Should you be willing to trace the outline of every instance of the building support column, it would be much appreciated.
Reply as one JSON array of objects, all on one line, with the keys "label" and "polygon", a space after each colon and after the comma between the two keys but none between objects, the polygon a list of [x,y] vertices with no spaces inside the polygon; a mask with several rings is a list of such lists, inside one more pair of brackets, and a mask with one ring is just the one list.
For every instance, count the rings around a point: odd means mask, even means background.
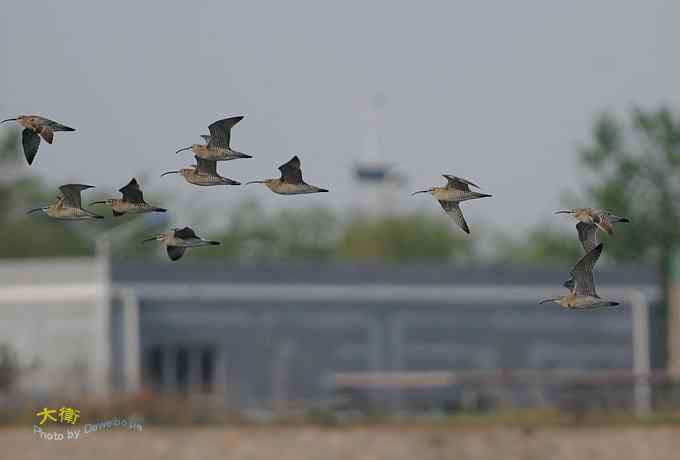
[{"label": "building support column", "polygon": [[680,379],[680,250],[676,249],[671,256],[668,276],[667,297],[667,310],[668,314],[667,323],[667,371],[670,377],[676,379]]},{"label": "building support column", "polygon": [[162,347],[162,388],[164,393],[172,393],[176,392],[176,380],[177,372],[176,368],[177,358],[177,348],[171,345],[165,344]]},{"label": "building support column", "polygon": [[111,371],[111,288],[110,261],[110,244],[107,237],[96,240],[96,254],[97,276],[99,292],[95,313],[95,343],[93,355],[94,380],[93,384],[94,394],[100,399],[108,399],[110,395]]}]

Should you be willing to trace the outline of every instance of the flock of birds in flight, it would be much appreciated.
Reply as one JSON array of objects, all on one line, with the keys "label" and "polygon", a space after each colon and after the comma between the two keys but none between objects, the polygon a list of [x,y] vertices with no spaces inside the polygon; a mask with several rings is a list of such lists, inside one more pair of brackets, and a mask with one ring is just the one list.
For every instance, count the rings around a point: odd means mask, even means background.
[{"label": "flock of birds in flight", "polygon": [[[543,300],[539,303],[554,302],[567,309],[585,309],[620,305],[619,303],[600,298],[596,291],[593,276],[593,269],[603,249],[603,244],[599,242],[599,231],[613,235],[613,224],[629,222],[627,218],[616,216],[608,211],[591,208],[580,208],[555,212],[569,214],[577,220],[576,228],[579,240],[585,252],[572,269],[570,279],[562,283],[570,292],[560,297]],[[161,177],[170,174],[180,174],[186,182],[198,186],[241,185],[236,181],[219,175],[216,162],[253,157],[230,147],[231,130],[244,116],[235,116],[216,121],[208,126],[210,135],[201,135],[205,143],[179,149],[176,153],[191,150],[197,163],[190,167],[163,173]],[[443,186],[415,192],[431,194],[440,204],[443,209],[463,231],[469,234],[470,230],[460,207],[460,202],[493,196],[474,191],[469,187],[480,188],[475,184],[460,177],[444,174],[447,183]],[[71,132],[75,129],[41,116],[30,115],[6,119],[0,122],[16,121],[22,128],[22,143],[25,156],[29,166],[33,163],[42,139],[52,145],[55,131]],[[60,194],[54,204],[30,210],[27,214],[42,213],[54,219],[67,220],[81,220],[100,219],[104,217],[83,208],[81,198],[81,192],[94,186],[80,184],[67,184],[59,187]],[[279,167],[280,177],[248,182],[244,185],[261,182],[273,192],[282,195],[292,195],[328,192],[328,190],[307,183],[302,179],[301,162],[297,155]],[[148,204],[136,179],[132,178],[130,182],[119,190],[123,197],[92,202],[91,205],[104,204],[110,207],[114,217],[130,214],[154,212],[166,212],[166,209]],[[156,241],[163,243],[171,260],[175,261],[181,258],[186,249],[221,244],[200,237],[189,227],[172,229],[168,232],[145,239],[141,242]]]}]

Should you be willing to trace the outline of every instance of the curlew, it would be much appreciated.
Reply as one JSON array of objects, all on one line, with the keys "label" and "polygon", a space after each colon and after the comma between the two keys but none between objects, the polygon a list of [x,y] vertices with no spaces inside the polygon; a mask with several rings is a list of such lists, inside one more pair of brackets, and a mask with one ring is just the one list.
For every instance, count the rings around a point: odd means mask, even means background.
[{"label": "curlew", "polygon": [[177,150],[176,153],[184,151],[191,150],[197,157],[209,160],[224,161],[242,158],[252,158],[252,156],[235,150],[230,147],[230,136],[232,127],[242,120],[244,116],[237,116],[216,121],[209,126],[210,135],[202,135],[201,137],[205,140],[206,144],[194,144],[188,147]]},{"label": "curlew", "polygon": [[601,298],[597,295],[593,275],[593,268],[598,260],[603,248],[603,244],[599,244],[594,248],[583,256],[579,260],[570,272],[571,278],[564,283],[565,287],[570,290],[569,294],[557,298],[547,299],[540,302],[541,304],[549,302],[553,302],[559,304],[562,308],[573,309],[589,309],[616,306],[620,304],[618,302],[608,301]]},{"label": "curlew", "polygon": [[57,198],[56,204],[30,210],[27,214],[42,213],[52,218],[64,220],[79,220],[102,219],[103,217],[82,208],[81,191],[91,188],[94,186],[79,184],[66,184],[58,188],[62,195]]},{"label": "curlew", "polygon": [[491,197],[492,195],[471,191],[470,186],[479,188],[477,185],[465,179],[450,175],[442,175],[447,180],[447,184],[443,187],[435,187],[425,190],[415,192],[411,195],[422,193],[428,193],[434,196],[439,202],[444,211],[447,213],[462,230],[469,234],[470,231],[460,208],[459,202],[480,198]]},{"label": "curlew", "polygon": [[306,183],[302,178],[301,165],[300,160],[297,155],[290,160],[278,168],[281,173],[281,177],[277,179],[268,179],[264,180],[247,182],[246,185],[254,183],[262,183],[275,193],[283,195],[291,195],[317,193],[324,192],[328,192],[329,190],[317,187]]},{"label": "curlew", "polygon": [[101,204],[106,204],[110,206],[114,217],[122,216],[127,213],[132,214],[137,214],[151,212],[166,212],[167,210],[159,207],[153,206],[145,202],[141,188],[134,177],[130,182],[119,190],[123,195],[121,199],[112,198],[101,201],[97,201],[90,203],[90,205]]},{"label": "curlew", "polygon": [[194,185],[201,186],[232,185],[240,185],[240,182],[220,176],[216,170],[216,160],[208,160],[195,156],[197,163],[193,168],[185,168],[175,171],[169,171],[161,174],[161,177],[170,174],[181,174],[187,182]]},{"label": "curlew", "polygon": [[576,209],[556,211],[555,214],[571,214],[578,222],[576,226],[578,237],[585,251],[588,252],[599,244],[599,239],[598,230],[604,231],[610,235],[613,235],[613,225],[617,223],[627,223],[631,221],[627,218],[618,216],[613,214],[609,211],[591,208],[578,208]]},{"label": "curlew", "polygon": [[180,259],[187,248],[201,247],[215,245],[220,245],[220,242],[215,241],[205,240],[197,236],[193,230],[189,227],[185,227],[181,229],[175,228],[167,233],[162,234],[143,240],[142,243],[153,241],[161,241],[166,247],[169,258],[173,261]]},{"label": "curlew", "polygon": [[40,116],[32,115],[23,115],[15,118],[11,118],[0,121],[2,123],[9,121],[15,121],[24,128],[22,132],[22,143],[25,156],[29,165],[31,165],[37,153],[40,143],[40,136],[49,144],[53,143],[54,132],[59,131],[75,131],[75,129],[61,124],[52,120]]}]

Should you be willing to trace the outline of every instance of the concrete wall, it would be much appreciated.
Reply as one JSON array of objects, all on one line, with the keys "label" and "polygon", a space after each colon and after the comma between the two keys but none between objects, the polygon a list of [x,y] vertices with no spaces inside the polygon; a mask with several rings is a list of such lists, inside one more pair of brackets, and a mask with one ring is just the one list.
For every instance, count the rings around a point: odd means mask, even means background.
[{"label": "concrete wall", "polygon": [[[215,350],[218,361],[214,367],[219,374],[217,391],[222,392],[228,405],[237,408],[281,408],[287,404],[312,406],[328,396],[324,378],[336,372],[531,369],[579,369],[586,370],[633,369],[631,309],[627,307],[583,313],[524,303],[510,303],[466,305],[458,302],[418,304],[401,303],[391,304],[340,302],[329,304],[302,302],[278,304],[238,301],[147,301],[140,303],[142,364],[144,380],[160,391],[186,391],[191,382],[200,380],[199,349],[210,347]],[[369,395],[375,404],[395,403],[394,395],[381,399],[384,395]],[[430,393],[434,400],[445,401],[452,393]]]},{"label": "concrete wall", "polygon": [[0,264],[0,342],[8,345],[17,358],[20,369],[16,390],[33,394],[41,394],[53,392],[66,395],[79,395],[83,393],[106,392],[108,388],[108,318],[105,295],[108,281],[102,279],[100,263],[95,259],[61,259],[55,260],[5,261]]}]

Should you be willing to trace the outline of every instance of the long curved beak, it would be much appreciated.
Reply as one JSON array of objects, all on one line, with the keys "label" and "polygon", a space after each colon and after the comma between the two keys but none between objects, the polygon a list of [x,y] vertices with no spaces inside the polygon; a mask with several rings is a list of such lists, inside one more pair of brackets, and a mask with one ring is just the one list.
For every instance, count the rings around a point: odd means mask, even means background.
[{"label": "long curved beak", "polygon": [[42,212],[44,208],[34,208],[36,209],[32,209],[28,211],[27,210],[27,215],[30,215],[34,213],[41,212]]},{"label": "long curved beak", "polygon": [[18,119],[16,118],[11,118],[7,119],[0,121],[0,124],[8,121],[15,121]]},{"label": "long curved beak", "polygon": [[559,300],[559,298],[552,298],[550,299],[546,299],[539,302],[539,304],[549,303],[550,302],[554,302]]},{"label": "long curved beak", "polygon": [[141,244],[152,241],[156,241],[157,240],[159,236],[155,236],[146,239],[141,242]]},{"label": "long curved beak", "polygon": [[429,193],[429,190],[423,190],[421,191],[417,191],[412,193],[412,197],[413,196],[417,194],[424,193]]},{"label": "long curved beak", "polygon": [[159,177],[162,177],[169,174],[178,174],[181,172],[179,171],[169,171],[164,173]]},{"label": "long curved beak", "polygon": [[260,180],[256,181],[251,181],[244,184],[244,185],[260,183],[265,183],[265,181],[263,180]]},{"label": "long curved beak", "polygon": [[557,212],[556,210],[554,214],[570,214],[573,212],[569,210],[558,210]]},{"label": "long curved beak", "polygon": [[191,150],[191,147],[185,147],[187,148],[182,148],[176,151],[176,155],[177,154],[183,151]]}]

